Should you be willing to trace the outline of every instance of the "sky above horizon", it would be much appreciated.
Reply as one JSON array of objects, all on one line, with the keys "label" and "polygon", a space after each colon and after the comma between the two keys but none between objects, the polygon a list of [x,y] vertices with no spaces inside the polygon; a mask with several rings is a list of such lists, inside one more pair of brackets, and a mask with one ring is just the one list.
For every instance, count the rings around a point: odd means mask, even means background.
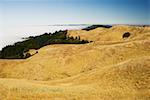
[{"label": "sky above horizon", "polygon": [[150,24],[150,0],[0,0],[0,25],[4,26],[11,25],[40,25],[59,24]]}]

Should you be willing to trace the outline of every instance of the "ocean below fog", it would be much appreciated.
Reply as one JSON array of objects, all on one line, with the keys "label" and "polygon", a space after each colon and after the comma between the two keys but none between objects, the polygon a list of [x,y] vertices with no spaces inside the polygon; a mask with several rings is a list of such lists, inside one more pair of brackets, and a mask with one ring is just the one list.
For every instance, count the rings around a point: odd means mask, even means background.
[{"label": "ocean below fog", "polygon": [[81,25],[41,25],[25,26],[17,26],[1,27],[0,30],[0,50],[7,45],[9,45],[14,44],[14,43],[19,41],[23,41],[22,37],[23,38],[31,36],[35,36],[43,34],[46,32],[48,33],[50,32],[52,33],[56,31],[63,30],[72,30],[81,29],[86,27],[89,25],[84,25],[85,24]]}]

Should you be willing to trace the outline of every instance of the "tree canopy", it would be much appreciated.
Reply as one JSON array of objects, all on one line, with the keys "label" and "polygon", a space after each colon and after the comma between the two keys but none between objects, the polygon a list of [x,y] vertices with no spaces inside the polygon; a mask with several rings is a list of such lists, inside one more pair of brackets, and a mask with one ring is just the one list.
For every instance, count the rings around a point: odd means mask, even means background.
[{"label": "tree canopy", "polygon": [[84,30],[89,31],[95,29],[99,27],[106,28],[111,28],[113,26],[109,25],[93,25],[89,26],[85,28],[81,29]]},{"label": "tree canopy", "polygon": [[[12,45],[7,45],[6,47],[2,48],[2,50],[0,52],[0,58],[5,59],[23,59],[27,58],[31,56],[30,54],[26,53],[27,52],[31,49],[36,49],[36,50],[44,46],[52,44],[81,44],[90,43],[86,40],[81,40],[79,36],[74,38],[75,37],[71,37],[67,36],[67,30],[63,31],[57,31],[54,33],[44,33],[43,35],[35,36],[31,36],[27,38],[24,41],[15,43]],[[25,55],[25,53],[27,54],[29,55]]]}]

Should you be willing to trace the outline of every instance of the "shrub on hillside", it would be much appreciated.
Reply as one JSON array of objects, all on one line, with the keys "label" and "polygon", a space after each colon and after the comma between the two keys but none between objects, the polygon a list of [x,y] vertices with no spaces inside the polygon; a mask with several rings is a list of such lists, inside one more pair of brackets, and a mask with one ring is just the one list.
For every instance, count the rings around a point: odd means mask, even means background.
[{"label": "shrub on hillside", "polygon": [[128,32],[124,33],[122,37],[125,38],[127,38],[131,35],[129,34],[131,33]]}]

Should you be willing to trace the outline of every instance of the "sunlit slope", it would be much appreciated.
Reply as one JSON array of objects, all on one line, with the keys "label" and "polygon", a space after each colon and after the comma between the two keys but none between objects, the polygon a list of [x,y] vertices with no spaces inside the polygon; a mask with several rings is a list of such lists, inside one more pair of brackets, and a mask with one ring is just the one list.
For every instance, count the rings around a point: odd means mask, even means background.
[{"label": "sunlit slope", "polygon": [[108,45],[80,45],[81,46],[75,45],[54,45],[45,47],[41,49],[40,49],[38,54],[24,61],[20,61],[20,62],[16,61],[12,61],[4,62],[2,62],[7,64],[5,64],[1,65],[3,66],[1,69],[1,74],[0,72],[1,77],[14,78],[32,79],[37,80],[48,80],[59,79],[72,76],[77,74],[91,70],[97,68],[101,68],[110,65],[114,65],[123,61],[134,58],[141,57],[148,55],[150,55],[149,49],[150,43],[150,41],[143,40],[145,41],[137,41],[125,43]]},{"label": "sunlit slope", "polygon": [[[149,36],[150,36],[150,28],[148,27],[144,27],[128,26],[121,25],[117,26],[113,26],[112,28],[98,28],[90,31],[80,30],[70,30],[68,34],[70,36],[79,36],[83,39],[91,40],[92,41],[102,43],[109,43],[122,42],[134,40],[150,39],[150,37],[146,37]],[[128,39],[124,40],[122,37],[125,32],[130,32],[131,34],[131,35]]]},{"label": "sunlit slope", "polygon": [[[81,38],[88,37],[87,39],[90,40],[95,41],[93,42],[88,44],[72,45],[66,45],[68,44],[62,45],[50,45],[42,48],[38,51],[39,53],[32,57],[28,59],[21,61],[0,61],[3,67],[2,67],[0,75],[2,77],[14,78],[18,78],[40,80],[46,80],[61,79],[67,77],[68,77],[97,68],[101,68],[110,65],[114,65],[123,61],[134,58],[139,57],[145,56],[150,54],[149,50],[150,48],[149,34],[150,34],[148,30],[150,30],[141,27],[125,26],[115,26],[109,29],[101,28],[100,28],[89,31],[84,31],[82,34],[82,30],[80,30],[68,32],[68,35],[75,36],[73,35],[77,32],[81,32],[81,36],[80,33]],[[123,39],[122,36],[124,32],[130,32],[131,36],[127,39]],[[83,33],[85,37],[82,37]],[[144,33],[139,33],[142,32]]]},{"label": "sunlit slope", "polygon": [[[73,100],[83,99],[87,100],[87,98],[92,100],[95,99],[134,99],[148,99],[150,96],[149,91],[150,85],[150,28],[148,27],[125,26],[121,25],[122,26],[114,26],[108,29],[104,28],[98,28],[90,31],[80,30],[70,30],[68,33],[69,36],[79,36],[83,39],[91,40],[92,42],[88,44],[62,44],[52,45],[46,46],[40,49],[37,54],[25,60],[0,60],[0,89],[0,97],[4,98],[8,97],[8,99],[13,98],[31,98],[31,100],[37,98],[51,98],[60,99],[58,98]],[[130,37],[123,39],[122,37],[125,32],[130,32]]]},{"label": "sunlit slope", "polygon": [[148,57],[143,57],[141,58],[136,58],[132,60],[128,60],[124,62],[118,64],[114,66],[108,66],[102,69],[96,69],[85,73],[79,74],[73,77],[67,78],[67,79],[48,82],[44,81],[33,81],[18,79],[5,79],[1,78],[0,81],[0,97],[2,98],[15,99],[19,99],[23,98],[25,99],[29,98],[32,100],[33,98],[35,99],[39,99],[43,98],[47,99],[49,98],[54,99],[58,98],[71,100],[78,99],[76,100],[86,99],[90,100],[97,99],[97,100],[102,99],[129,99],[131,100],[136,99],[140,99],[147,100],[149,97],[149,88],[150,80],[149,82],[150,72],[149,73],[150,68],[149,64],[150,58]]}]

